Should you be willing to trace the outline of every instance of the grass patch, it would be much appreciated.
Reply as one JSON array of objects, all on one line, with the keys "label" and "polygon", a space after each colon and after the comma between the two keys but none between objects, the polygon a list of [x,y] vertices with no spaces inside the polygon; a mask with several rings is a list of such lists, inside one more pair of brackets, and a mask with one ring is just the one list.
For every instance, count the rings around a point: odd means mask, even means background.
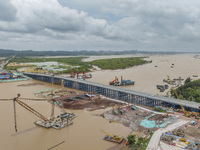
[{"label": "grass patch", "polygon": [[23,66],[6,66],[8,65],[4,66],[4,69],[7,70],[13,70],[17,71],[17,69],[28,67],[35,67],[35,65]]},{"label": "grass patch", "polygon": [[134,144],[134,149],[132,150],[146,150],[146,148],[149,142],[152,137],[154,132],[152,132],[151,131],[150,136],[148,139],[144,140],[140,137],[137,142],[137,143],[130,145],[128,146],[131,148],[132,148]]},{"label": "grass patch", "polygon": [[[53,61],[61,63],[66,64],[73,66],[79,66],[79,68],[74,69],[78,72],[89,72],[91,67],[91,65],[90,64],[86,62],[82,62],[82,58],[83,59],[88,57],[77,57],[61,58],[41,58],[25,57],[17,57],[13,58],[13,59],[9,61],[9,63],[14,62],[18,63],[22,63],[39,62],[48,62]],[[67,66],[65,71],[61,71],[60,73],[71,73],[72,71],[72,69],[68,69]],[[64,66],[60,66],[60,68],[64,68]]]},{"label": "grass patch", "polygon": [[155,111],[160,112],[167,112],[167,111],[161,108],[155,108]]},{"label": "grass patch", "polygon": [[[9,63],[13,62],[17,63],[21,63],[40,62],[46,62],[53,61],[61,63],[66,64],[73,66],[77,66],[79,67],[75,67],[75,71],[80,73],[85,72],[89,72],[92,67],[92,65],[95,65],[101,68],[102,69],[109,69],[113,70],[118,69],[124,69],[130,67],[144,64],[149,63],[153,62],[152,61],[148,61],[142,60],[146,57],[139,57],[123,58],[105,59],[99,60],[95,60],[91,62],[82,62],[82,58],[83,59],[88,57],[77,57],[59,58],[42,58],[24,57],[15,57],[9,61]],[[72,72],[72,68],[69,68],[67,66],[65,71],[57,72],[60,73],[70,73]],[[61,67],[59,68],[65,68],[63,67],[59,66]],[[14,69],[18,69],[17,67]],[[12,67],[11,69],[13,69]]]},{"label": "grass patch", "polygon": [[109,69],[113,70],[120,69],[124,69],[130,67],[144,64],[149,63],[151,63],[151,61],[142,60],[146,57],[131,57],[129,58],[121,58],[107,59],[95,60],[90,63],[93,65],[95,65],[101,68],[102,69]]}]

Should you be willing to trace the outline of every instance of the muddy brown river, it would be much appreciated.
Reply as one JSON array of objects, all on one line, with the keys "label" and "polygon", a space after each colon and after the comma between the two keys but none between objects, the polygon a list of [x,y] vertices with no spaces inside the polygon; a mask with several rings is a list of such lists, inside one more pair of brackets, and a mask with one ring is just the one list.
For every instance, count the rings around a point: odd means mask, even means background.
[{"label": "muddy brown river", "polygon": [[[36,126],[33,122],[40,119],[16,103],[17,119],[17,125],[18,133],[15,132],[14,124],[14,120],[13,101],[0,101],[0,116],[1,120],[0,131],[0,149],[5,150],[45,150],[49,149],[56,150],[104,150],[115,145],[114,143],[109,142],[102,140],[105,134],[99,130],[102,129],[112,134],[115,134],[121,136],[127,136],[131,131],[131,129],[126,127],[121,124],[117,123],[109,123],[109,121],[104,119],[100,117],[93,116],[92,114],[100,113],[106,110],[99,110],[90,112],[83,110],[65,110],[68,112],[73,112],[79,116],[73,120],[73,125],[57,130],[52,128],[48,129]],[[61,87],[34,80],[30,80],[28,81],[15,82],[5,83],[0,83],[0,99],[5,98],[9,99],[17,96],[17,93],[20,93],[22,98],[39,98],[32,94],[36,91],[52,88],[52,89],[57,89]],[[23,101],[42,114],[47,117],[49,117],[51,112],[51,106],[48,102],[42,101],[41,102],[35,101]],[[26,87],[20,86],[16,86],[22,84],[27,84],[30,83],[41,83],[44,85],[30,86]],[[59,115],[60,110],[57,108],[55,113]]]}]

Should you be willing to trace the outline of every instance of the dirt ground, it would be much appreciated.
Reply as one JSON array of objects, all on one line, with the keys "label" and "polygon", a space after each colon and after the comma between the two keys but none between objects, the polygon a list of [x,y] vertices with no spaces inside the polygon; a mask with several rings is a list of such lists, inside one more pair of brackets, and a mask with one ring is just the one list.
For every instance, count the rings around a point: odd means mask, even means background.
[{"label": "dirt ground", "polygon": [[69,95],[61,97],[55,98],[53,99],[59,101],[63,106],[66,109],[77,109],[75,110],[85,109],[89,111],[91,111],[99,109],[105,109],[105,108],[117,105],[119,106],[123,104],[113,101],[108,100],[105,98],[101,98],[101,96],[97,95],[93,95],[93,97],[87,97],[87,95],[85,94],[72,94],[74,95]]},{"label": "dirt ground", "polygon": [[182,129],[184,130],[185,138],[190,140],[195,141],[199,143],[200,143],[200,137],[199,139],[200,135],[200,130],[199,125],[195,126],[191,126],[189,123],[188,125],[181,128]]},{"label": "dirt ground", "polygon": [[[121,108],[116,108],[116,106],[113,110],[103,113],[103,117],[106,117],[104,118],[111,121],[109,122],[119,122],[123,124],[124,126],[129,127],[134,131],[141,132],[141,131],[143,132],[149,130],[156,130],[157,128],[158,127],[150,128],[146,128],[140,125],[142,121],[148,117],[149,117],[148,120],[150,121],[154,120],[157,126],[157,124],[159,125],[161,121],[163,122],[167,121],[174,122],[177,118],[174,116],[163,117],[161,114],[155,114],[151,112],[148,112],[144,110],[137,108],[136,110],[132,110],[131,108],[132,107],[127,105]],[[125,112],[125,115],[120,115],[122,114],[116,115],[114,115],[113,111],[116,110],[117,110],[119,113],[121,109],[122,110]]]},{"label": "dirt ground", "polygon": [[20,84],[16,86],[26,87],[33,86],[44,85],[41,83],[30,83],[26,84]]},{"label": "dirt ground", "polygon": [[104,99],[100,99],[98,98],[94,100],[87,99],[87,100],[71,101],[62,101],[63,107],[67,109],[85,109],[89,111],[100,109],[104,109],[111,106],[115,106],[116,104],[120,105],[119,103]]}]

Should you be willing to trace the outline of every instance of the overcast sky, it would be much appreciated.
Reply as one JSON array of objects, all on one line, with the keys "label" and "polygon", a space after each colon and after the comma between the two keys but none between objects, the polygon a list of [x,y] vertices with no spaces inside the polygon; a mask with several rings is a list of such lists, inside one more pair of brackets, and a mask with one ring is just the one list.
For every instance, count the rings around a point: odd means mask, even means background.
[{"label": "overcast sky", "polygon": [[200,52],[200,0],[101,0],[97,1],[93,0],[0,0],[0,49],[7,49],[24,50],[28,49],[37,50],[129,50],[162,51],[183,51],[187,52],[192,51]]}]

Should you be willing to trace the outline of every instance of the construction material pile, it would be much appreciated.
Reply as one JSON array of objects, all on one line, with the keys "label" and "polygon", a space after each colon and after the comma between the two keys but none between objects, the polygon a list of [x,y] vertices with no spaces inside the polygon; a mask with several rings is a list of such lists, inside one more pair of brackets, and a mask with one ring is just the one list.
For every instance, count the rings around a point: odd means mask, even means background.
[{"label": "construction material pile", "polygon": [[54,99],[57,101],[58,101],[63,104],[63,107],[67,109],[85,109],[89,111],[100,109],[104,109],[108,107],[113,106],[116,104],[118,104],[118,102],[111,101],[101,97],[100,95],[82,94],[72,94],[74,95],[59,97]]}]

